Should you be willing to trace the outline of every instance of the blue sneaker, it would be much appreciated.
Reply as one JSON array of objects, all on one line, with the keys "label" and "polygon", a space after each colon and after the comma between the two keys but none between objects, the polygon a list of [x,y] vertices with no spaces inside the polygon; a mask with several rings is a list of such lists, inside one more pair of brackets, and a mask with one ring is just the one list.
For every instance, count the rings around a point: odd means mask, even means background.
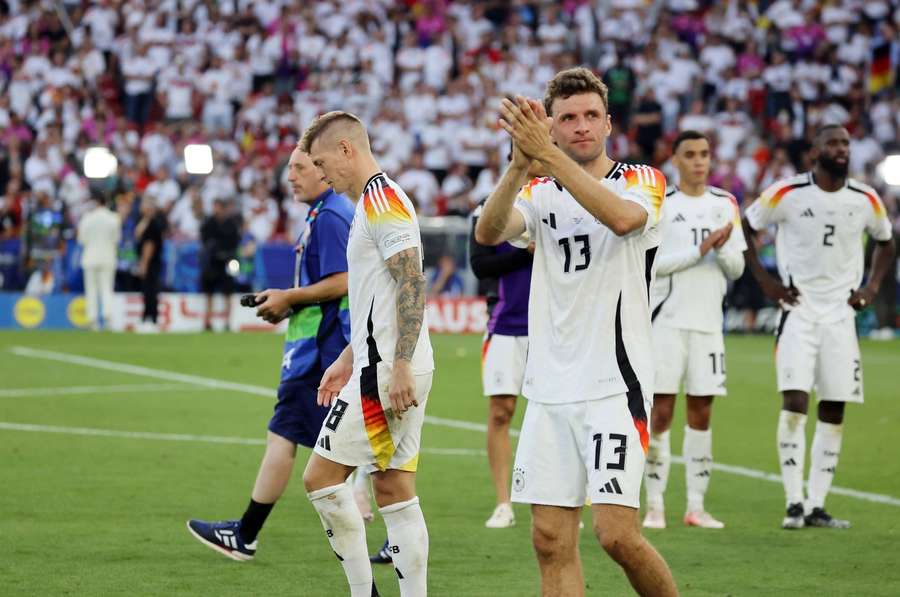
[{"label": "blue sneaker", "polygon": [[370,562],[378,564],[388,564],[392,563],[392,557],[388,551],[389,543],[387,539],[380,550],[370,557]]},{"label": "blue sneaker", "polygon": [[190,533],[199,541],[210,548],[217,551],[230,558],[237,561],[251,561],[255,556],[258,540],[246,545],[240,535],[240,521],[236,520],[216,522],[209,522],[193,519],[187,522],[187,527]]}]

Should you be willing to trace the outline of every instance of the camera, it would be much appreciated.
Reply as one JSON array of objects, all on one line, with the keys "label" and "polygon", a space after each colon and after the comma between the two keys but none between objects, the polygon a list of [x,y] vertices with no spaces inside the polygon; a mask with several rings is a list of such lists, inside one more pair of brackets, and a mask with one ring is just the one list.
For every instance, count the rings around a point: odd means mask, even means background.
[{"label": "camera", "polygon": [[241,306],[245,307],[254,308],[257,306],[256,299],[256,294],[246,294],[241,296],[240,301]]}]

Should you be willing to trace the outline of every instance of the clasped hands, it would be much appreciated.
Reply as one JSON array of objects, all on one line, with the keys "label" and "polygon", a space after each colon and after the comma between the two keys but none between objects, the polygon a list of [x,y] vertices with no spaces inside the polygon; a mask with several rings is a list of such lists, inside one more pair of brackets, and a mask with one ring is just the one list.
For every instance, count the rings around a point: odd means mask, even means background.
[{"label": "clasped hands", "polygon": [[500,117],[498,123],[510,136],[514,142],[513,157],[513,162],[522,167],[527,167],[527,160],[534,160],[543,161],[555,148],[550,136],[550,127],[553,119],[548,117],[543,105],[540,101],[518,95],[513,99],[502,99],[500,107]]}]

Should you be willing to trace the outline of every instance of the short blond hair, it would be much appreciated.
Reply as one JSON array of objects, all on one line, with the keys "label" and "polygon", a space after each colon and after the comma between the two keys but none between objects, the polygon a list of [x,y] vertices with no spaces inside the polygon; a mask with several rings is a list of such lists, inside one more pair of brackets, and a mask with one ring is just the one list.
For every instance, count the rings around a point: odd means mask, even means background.
[{"label": "short blond hair", "polygon": [[311,148],[315,140],[323,135],[323,133],[333,125],[337,123],[344,123],[358,128],[367,144],[368,142],[368,136],[365,126],[357,116],[351,113],[343,111],[331,111],[316,117],[304,132],[298,144],[298,148],[305,153],[310,153]]},{"label": "short blond hair", "polygon": [[565,99],[574,95],[591,93],[595,93],[599,95],[606,111],[608,112],[608,89],[601,79],[586,67],[574,67],[559,72],[548,82],[543,100],[545,110],[548,116],[552,116],[552,104],[557,98]]}]

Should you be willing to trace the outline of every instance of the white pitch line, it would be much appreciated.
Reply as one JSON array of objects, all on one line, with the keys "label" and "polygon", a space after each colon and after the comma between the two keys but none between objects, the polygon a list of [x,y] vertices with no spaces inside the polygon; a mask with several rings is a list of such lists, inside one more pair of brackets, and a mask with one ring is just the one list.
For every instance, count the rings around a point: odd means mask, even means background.
[{"label": "white pitch line", "polygon": [[0,398],[11,398],[41,396],[52,396],[113,393],[112,394],[140,392],[156,392],[176,390],[185,391],[203,391],[208,389],[185,384],[129,384],[123,385],[81,386],[47,387],[0,389]]},{"label": "white pitch line", "polygon": [[275,397],[274,389],[174,372],[149,368],[141,366],[122,363],[52,351],[42,350],[16,346],[9,351],[18,356],[36,358],[131,374],[208,387],[217,389],[230,390],[269,397]]},{"label": "white pitch line", "polygon": [[[266,440],[261,438],[248,438],[221,436],[215,436],[127,431],[92,428],[58,426],[5,422],[0,422],[0,430],[47,433],[87,436],[164,441],[189,442],[241,445],[266,445]],[[460,448],[424,448],[420,451],[427,454],[450,456],[483,456],[487,454],[484,450]]]},{"label": "white pitch line", "polygon": [[[61,362],[180,382],[219,389],[223,389],[270,397],[274,395],[273,391],[263,387],[237,383],[162,370],[51,351],[40,350],[17,346],[10,349],[12,353],[22,357],[41,358]],[[867,492],[832,485],[831,493],[871,502],[900,507],[900,499],[892,496]],[[713,469],[741,476],[780,483],[782,479],[778,475],[744,467],[717,463],[713,463]],[[485,432],[487,428],[485,424],[430,416],[425,416],[425,422],[439,426]],[[673,461],[683,465],[683,458],[673,455]],[[518,435],[518,430],[510,429],[511,435]],[[123,433],[139,433],[137,432],[119,432]]]},{"label": "white pitch line", "polygon": [[[487,424],[457,420],[425,415],[425,422],[439,426],[483,432],[487,433]],[[519,430],[510,428],[509,433],[512,437],[519,437]]]},{"label": "white pitch line", "polygon": [[[148,377],[175,381],[212,388],[230,390],[269,397],[275,397],[275,390],[259,386],[229,382],[221,380],[128,364],[64,353],[16,346],[9,350],[14,354],[22,357],[43,359]],[[426,415],[425,422],[439,426],[485,432],[487,428],[486,424],[446,419]],[[510,434],[514,437],[518,436],[518,430],[511,429]]]}]

